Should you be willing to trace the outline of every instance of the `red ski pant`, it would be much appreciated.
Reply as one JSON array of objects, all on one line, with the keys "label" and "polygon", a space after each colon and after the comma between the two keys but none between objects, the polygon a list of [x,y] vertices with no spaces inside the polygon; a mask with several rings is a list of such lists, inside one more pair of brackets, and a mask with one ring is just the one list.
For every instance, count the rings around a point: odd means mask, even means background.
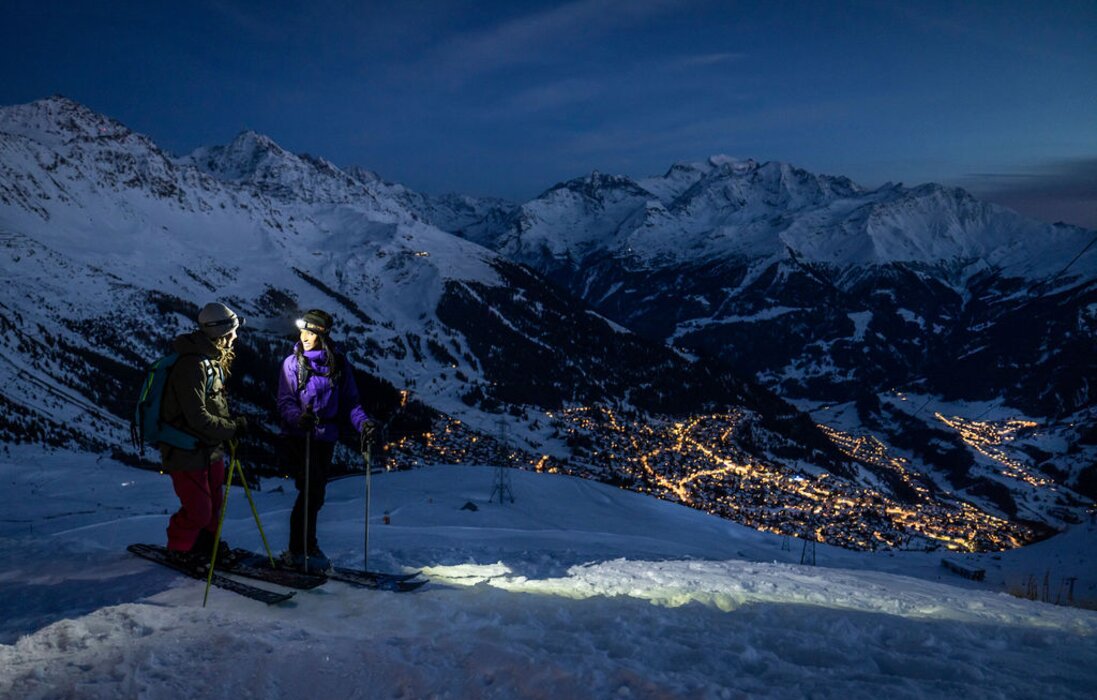
[{"label": "red ski pant", "polygon": [[206,529],[211,535],[215,535],[223,500],[223,491],[225,479],[225,464],[223,459],[217,459],[209,464],[208,468],[192,471],[170,472],[174,490],[180,500],[181,507],[170,519],[167,530],[169,550],[188,551],[194,546],[201,530]]}]

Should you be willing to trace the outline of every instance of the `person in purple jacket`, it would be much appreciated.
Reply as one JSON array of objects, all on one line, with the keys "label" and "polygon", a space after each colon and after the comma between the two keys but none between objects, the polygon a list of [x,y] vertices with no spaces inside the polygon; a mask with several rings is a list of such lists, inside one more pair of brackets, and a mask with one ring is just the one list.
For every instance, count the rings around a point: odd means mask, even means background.
[{"label": "person in purple jacket", "polygon": [[[332,563],[319,548],[316,533],[317,516],[324,502],[326,484],[339,431],[340,420],[349,418],[351,425],[368,440],[376,426],[362,408],[352,370],[330,337],[334,317],[322,310],[311,309],[295,322],[301,335],[292,352],[282,363],[277,402],[290,465],[297,465],[299,472],[294,482],[299,492],[291,515],[289,548],[283,555],[284,563],[295,568],[306,568],[311,571],[326,571]],[[308,467],[308,481],[306,490],[306,458]]]}]

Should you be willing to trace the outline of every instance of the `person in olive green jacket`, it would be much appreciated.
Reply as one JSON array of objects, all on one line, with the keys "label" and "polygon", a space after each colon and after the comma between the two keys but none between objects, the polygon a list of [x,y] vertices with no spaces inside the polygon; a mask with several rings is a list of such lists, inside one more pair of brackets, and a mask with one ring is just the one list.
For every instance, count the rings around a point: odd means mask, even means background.
[{"label": "person in olive green jacket", "polygon": [[207,564],[210,559],[222,503],[225,478],[225,442],[246,432],[248,423],[244,417],[233,417],[230,412],[224,384],[234,357],[232,348],[244,320],[223,304],[209,303],[198,314],[199,329],[175,338],[173,348],[180,356],[170,371],[162,399],[162,417],[164,421],[197,437],[200,447],[191,450],[160,444],[162,467],[170,476],[181,507],[170,519],[167,531],[169,552],[180,560],[193,565]]}]

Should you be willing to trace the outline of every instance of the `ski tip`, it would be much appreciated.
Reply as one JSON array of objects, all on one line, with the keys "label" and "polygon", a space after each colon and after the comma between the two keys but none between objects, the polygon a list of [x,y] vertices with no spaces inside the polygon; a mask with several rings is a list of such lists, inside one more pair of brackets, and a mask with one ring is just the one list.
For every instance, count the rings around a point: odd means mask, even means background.
[{"label": "ski tip", "polygon": [[418,580],[416,581],[404,581],[396,584],[396,592],[409,592],[418,590],[430,582],[427,580]]}]

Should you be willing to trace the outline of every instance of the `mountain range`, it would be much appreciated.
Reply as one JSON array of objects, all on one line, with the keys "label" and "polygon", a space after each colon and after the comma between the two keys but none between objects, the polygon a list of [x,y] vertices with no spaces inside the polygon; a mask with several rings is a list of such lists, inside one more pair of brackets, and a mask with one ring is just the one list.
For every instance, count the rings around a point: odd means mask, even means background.
[{"label": "mountain range", "polygon": [[[1097,252],[1092,231],[1036,222],[941,186],[862,188],[845,178],[813,175],[790,165],[721,158],[673,165],[664,176],[639,180],[597,173],[557,185],[527,203],[418,193],[363,168],[341,168],[319,157],[291,154],[266,136],[244,131],[231,143],[176,157],[127,127],[64,97],[0,109],[0,252],[6,285],[0,301],[2,440],[126,454],[125,429],[142,372],[206,300],[221,299],[246,316],[233,383],[238,408],[260,421],[254,460],[273,463],[277,451],[270,397],[274,368],[291,346],[294,316],[317,306],[335,313],[339,336],[381,418],[398,413],[397,388],[409,390],[431,419],[415,438],[444,460],[440,426],[460,426],[465,450],[479,440],[516,454],[515,463],[581,473],[738,517],[743,505],[726,501],[730,490],[760,494],[777,483],[840,481],[827,499],[880,498],[879,512],[901,532],[892,503],[970,508],[1038,530],[1073,520],[1097,495],[1093,333],[1097,316]],[[760,524],[780,529],[799,517],[786,503],[751,511]],[[725,416],[710,443],[698,444],[693,429]],[[697,445],[697,461],[682,458],[685,445]],[[651,433],[648,448],[630,436]]]},{"label": "mountain range", "polygon": [[[910,188],[890,183],[869,191],[844,178],[816,175],[783,163],[762,163],[719,156],[701,163],[677,163],[662,176],[640,180],[596,173],[559,184],[533,200],[505,211],[494,209],[479,222],[449,230],[530,266],[589,304],[600,313],[650,339],[724,363],[827,422],[826,413],[845,408],[853,424],[947,472],[952,486],[967,484],[990,448],[979,440],[1012,444],[1039,473],[1095,496],[1094,343],[1097,324],[1097,233],[1076,227],[1041,223],[977,200],[963,190],[930,184]],[[988,437],[970,438],[945,417],[897,408],[895,399],[915,396],[922,409],[936,401],[967,406],[973,429]]]}]

